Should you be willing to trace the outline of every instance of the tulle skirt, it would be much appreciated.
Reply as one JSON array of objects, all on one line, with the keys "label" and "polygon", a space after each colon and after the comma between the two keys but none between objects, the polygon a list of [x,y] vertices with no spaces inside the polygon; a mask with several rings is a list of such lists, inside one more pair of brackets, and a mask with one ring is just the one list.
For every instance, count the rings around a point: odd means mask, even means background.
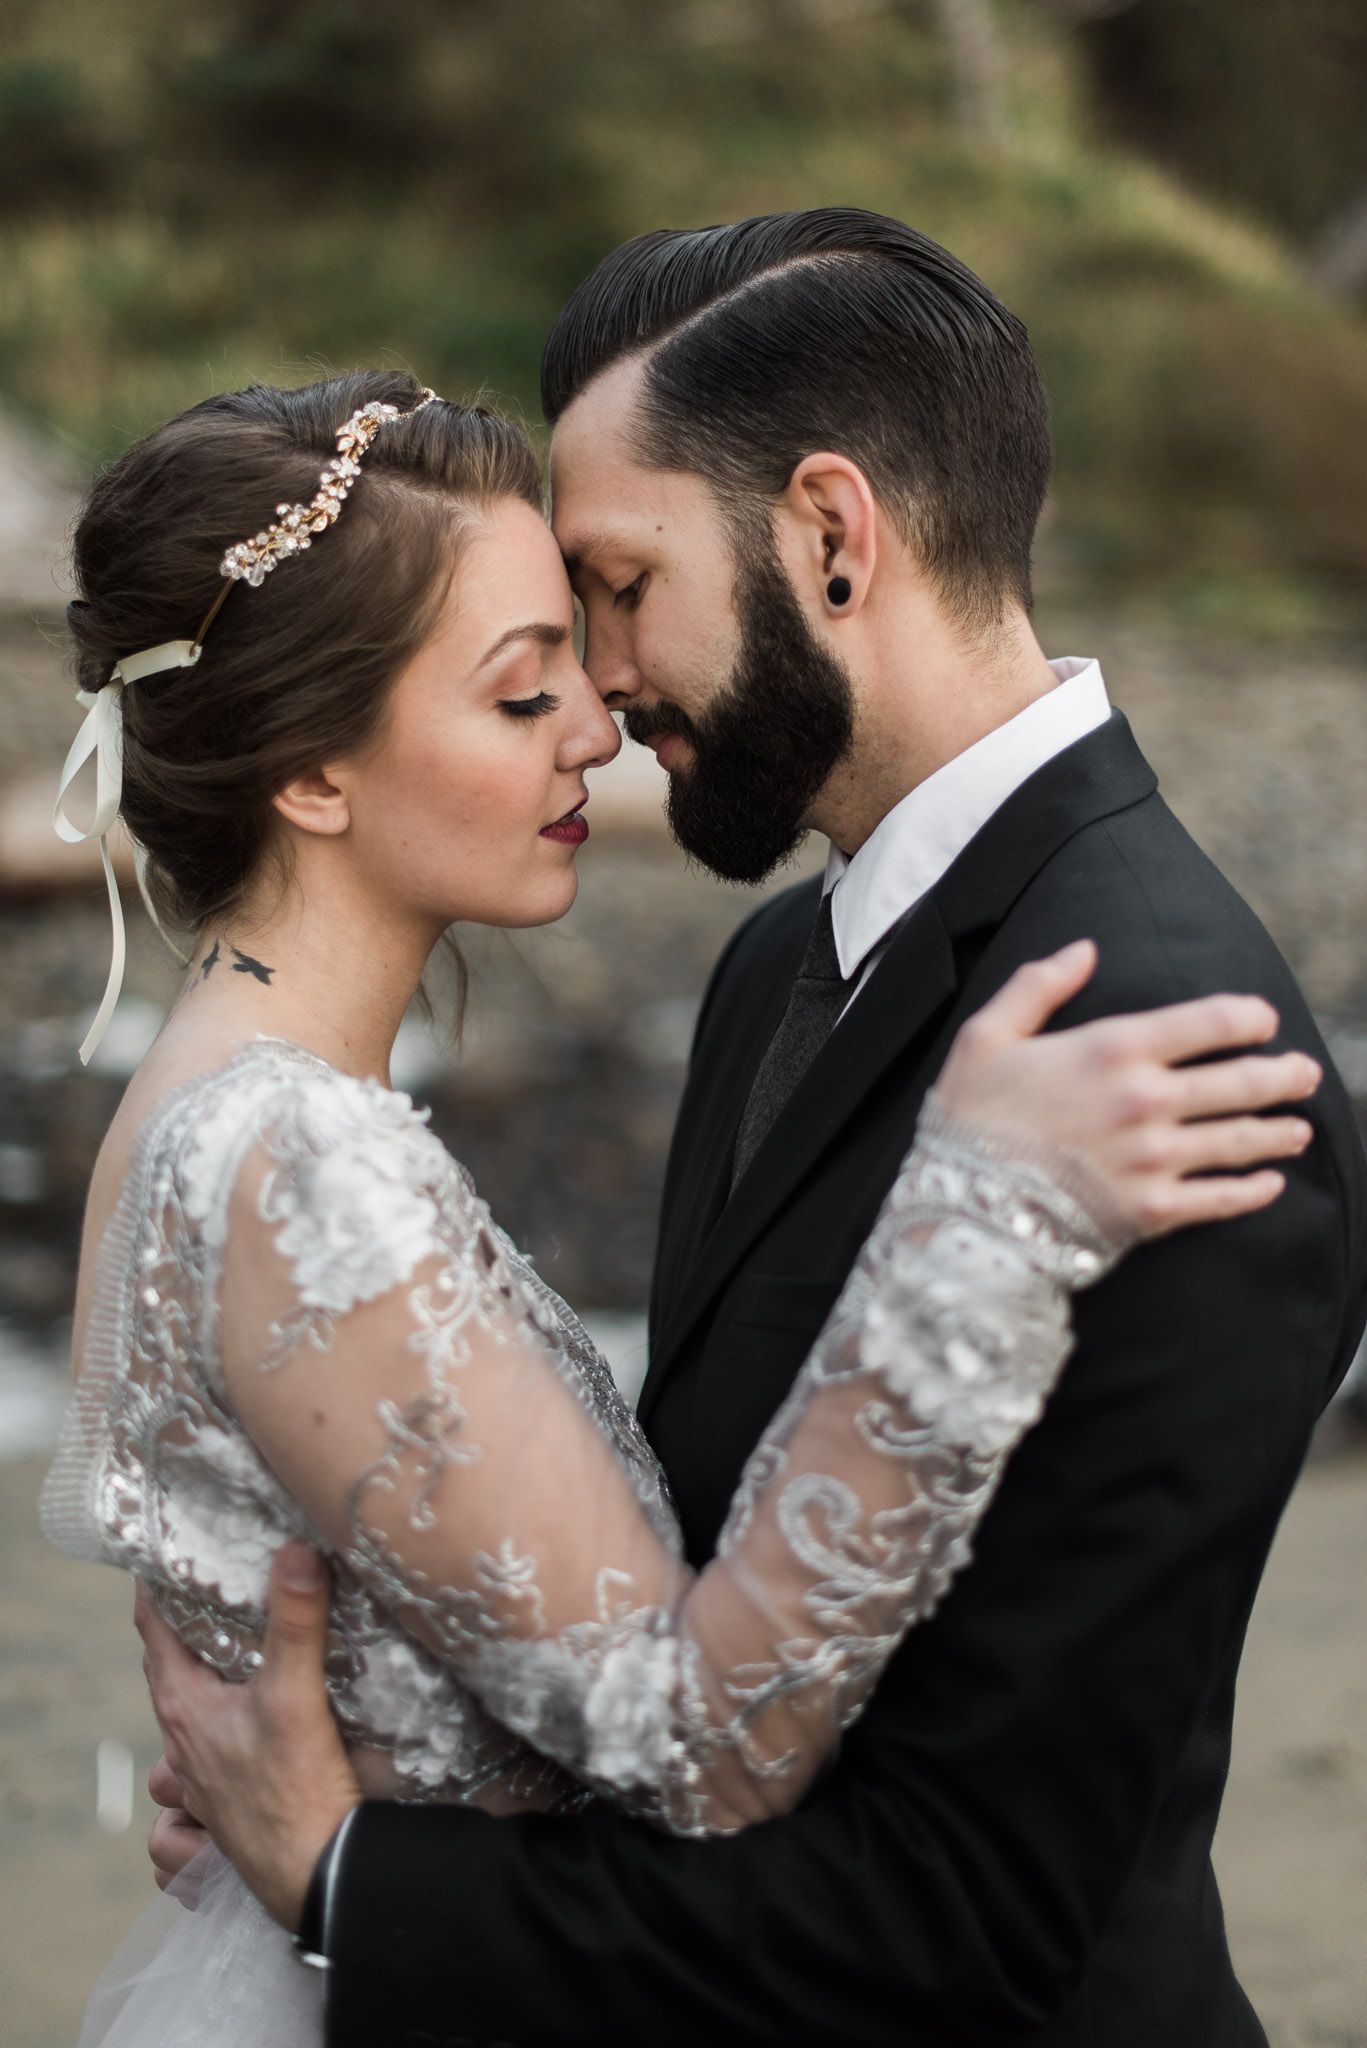
[{"label": "tulle skirt", "polygon": [[211,1846],[204,1848],[135,1926],[97,1983],[87,2006],[77,2048],[323,2048],[323,1974],[299,1963],[288,1935],[272,1920],[221,1854]]}]

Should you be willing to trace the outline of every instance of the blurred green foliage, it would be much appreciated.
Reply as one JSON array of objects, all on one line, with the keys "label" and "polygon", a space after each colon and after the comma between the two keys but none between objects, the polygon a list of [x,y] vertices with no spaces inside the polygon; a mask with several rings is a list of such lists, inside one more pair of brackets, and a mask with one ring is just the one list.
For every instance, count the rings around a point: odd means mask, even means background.
[{"label": "blurred green foliage", "polygon": [[907,218],[970,261],[1028,321],[1054,395],[1059,467],[1044,550],[1047,575],[1088,602],[1146,591],[1195,621],[1296,631],[1351,610],[1367,582],[1367,323],[1306,287],[1292,246],[1113,144],[1091,38],[1115,22],[1078,26],[1069,0],[996,0],[1008,79],[1006,128],[996,148],[960,131],[950,57],[933,0],[387,0],[383,9],[348,0],[11,0],[0,47],[0,391],[92,460],[210,391],[262,376],[289,382],[357,361],[402,360],[452,396],[484,386],[535,413],[539,347],[560,300],[604,251],[639,229],[833,201],[865,205]]},{"label": "blurred green foliage", "polygon": [[1079,25],[1080,44],[1105,112],[1128,141],[1141,146],[1206,191],[1249,208],[1299,238],[1309,240],[1367,193],[1367,9],[1362,0],[1132,0],[1120,7],[1105,7]]},{"label": "blurred green foliage", "polygon": [[73,63],[25,55],[0,69],[0,206],[11,216],[62,208],[87,206],[96,196],[111,191],[116,152],[105,143],[79,68]]}]

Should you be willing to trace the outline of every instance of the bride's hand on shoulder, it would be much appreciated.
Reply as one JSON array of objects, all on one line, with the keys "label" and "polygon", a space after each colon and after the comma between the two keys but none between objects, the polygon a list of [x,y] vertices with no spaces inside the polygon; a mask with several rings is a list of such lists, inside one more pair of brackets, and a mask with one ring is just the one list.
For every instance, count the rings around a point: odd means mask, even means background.
[{"label": "bride's hand on shoulder", "polygon": [[1265,1207],[1283,1191],[1285,1179],[1264,1162],[1298,1156],[1313,1139],[1313,1127],[1302,1117],[1259,1113],[1312,1096],[1323,1077],[1320,1066],[1304,1053],[1228,1056],[1197,1066],[1189,1063],[1267,1043],[1279,1029],[1278,1012],[1262,997],[1223,994],[1049,1033],[1042,1029],[1055,1011],[1087,985],[1098,959],[1094,943],[1085,939],[1019,969],[994,997],[959,1030],[935,1090],[940,1105],[950,1115],[1011,1138],[1063,1148],[1083,1161],[1137,1237],[1155,1237],[1191,1224],[1241,1216]]}]

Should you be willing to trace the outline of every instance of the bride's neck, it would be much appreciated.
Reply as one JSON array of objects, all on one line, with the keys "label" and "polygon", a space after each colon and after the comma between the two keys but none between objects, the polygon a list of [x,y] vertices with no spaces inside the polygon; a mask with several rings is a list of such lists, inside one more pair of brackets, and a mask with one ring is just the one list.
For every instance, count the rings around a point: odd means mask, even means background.
[{"label": "bride's neck", "polygon": [[389,1058],[397,1032],[441,929],[429,918],[401,912],[357,881],[343,862],[323,859],[294,874],[287,887],[265,882],[237,914],[207,929],[192,962],[175,1017],[197,1036],[227,1045],[262,1034],[297,1042],[344,1072],[389,1082]]}]

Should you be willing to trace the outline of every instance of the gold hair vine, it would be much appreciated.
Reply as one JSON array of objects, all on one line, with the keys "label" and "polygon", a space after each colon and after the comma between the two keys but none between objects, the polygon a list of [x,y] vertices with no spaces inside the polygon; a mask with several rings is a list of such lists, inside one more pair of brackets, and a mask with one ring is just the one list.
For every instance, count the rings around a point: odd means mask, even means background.
[{"label": "gold hair vine", "polygon": [[[111,962],[104,997],[79,1052],[83,1065],[90,1061],[111,1018],[122,987],[126,942],[118,884],[106,840],[122,802],[122,693],[125,686],[163,672],[197,665],[206,633],[236,580],[259,586],[281,560],[304,549],[337,518],[360,470],[360,460],[384,422],[409,415],[390,403],[373,403],[354,412],[336,434],[337,455],[321,472],[318,491],[310,505],[277,506],[278,522],[226,552],[220,567],[225,583],[192,640],[173,640],[122,658],[97,693],[77,692],[88,713],[64,763],[54,813],[54,829],[69,844],[93,838],[99,842],[110,906],[113,940]],[[65,798],[82,765],[94,755],[97,762],[96,814],[88,826],[79,825],[66,813]],[[138,881],[154,924],[161,928],[144,880],[145,855],[135,846]],[[428,388],[410,413],[438,401]]]},{"label": "gold hair vine", "polygon": [[354,412],[336,434],[337,455],[321,472],[317,493],[309,504],[277,505],[277,522],[226,552],[220,565],[222,576],[258,587],[282,560],[310,547],[314,535],[323,533],[336,520],[360,470],[360,461],[384,422],[411,415],[437,401],[435,392],[424,387],[424,395],[406,414],[390,403],[372,403]]}]

